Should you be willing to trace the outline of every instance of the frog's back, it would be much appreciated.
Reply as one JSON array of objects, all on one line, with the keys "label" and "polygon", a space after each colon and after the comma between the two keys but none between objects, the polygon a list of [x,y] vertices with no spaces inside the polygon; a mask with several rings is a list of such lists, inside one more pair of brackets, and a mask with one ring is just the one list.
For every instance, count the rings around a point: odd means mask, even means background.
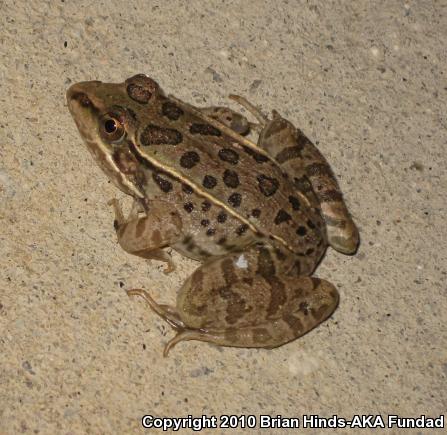
[{"label": "frog's back", "polygon": [[145,122],[141,122],[136,133],[138,146],[142,154],[157,162],[171,174],[177,174],[180,181],[192,187],[197,194],[205,196],[231,213],[238,216],[242,223],[257,231],[263,237],[270,237],[290,250],[303,255],[311,255],[316,250],[323,252],[325,243],[325,235],[322,220],[318,213],[311,209],[305,197],[297,191],[287,173],[283,171],[279,165],[261,153],[236,140],[189,111],[183,110],[173,101],[163,96],[152,100],[145,110]]}]

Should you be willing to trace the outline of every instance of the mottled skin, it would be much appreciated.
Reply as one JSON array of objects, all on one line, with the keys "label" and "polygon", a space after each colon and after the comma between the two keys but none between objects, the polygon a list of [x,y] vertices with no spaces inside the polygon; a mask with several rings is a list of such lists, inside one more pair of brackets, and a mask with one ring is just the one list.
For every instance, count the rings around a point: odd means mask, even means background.
[{"label": "mottled skin", "polygon": [[262,128],[257,144],[267,151],[288,173],[293,175],[296,188],[307,195],[313,206],[318,207],[325,222],[329,245],[338,251],[347,254],[352,254],[356,252],[359,242],[359,235],[358,230],[347,208],[337,181],[330,166],[325,158],[310,140],[303,133],[287,120],[283,118],[275,110],[271,120],[266,117],[255,107],[242,97],[230,94],[230,98],[238,102],[257,117]]},{"label": "mottled skin", "polygon": [[[311,276],[327,246],[325,218],[321,216],[324,201],[315,194],[299,190],[294,180],[296,174],[290,173],[263,149],[264,142],[277,153],[282,146],[270,132],[274,121],[267,121],[258,147],[240,135],[249,132],[251,124],[240,115],[226,108],[197,109],[174,98],[166,96],[155,81],[145,75],[137,75],[119,84],[88,82],[75,84],[66,92],[69,108],[83,138],[98,164],[119,189],[136,199],[130,215],[125,219],[116,200],[110,201],[115,209],[115,227],[120,245],[131,254],[168,262],[167,273],[174,269],[170,257],[162,250],[169,245],[184,255],[203,263],[186,281],[179,292],[176,306],[159,305],[144,290],[132,290],[128,292],[144,297],[153,310],[169,322],[178,332],[165,348],[165,354],[178,341],[196,339],[226,346],[273,348],[288,342],[304,334],[330,316],[338,302],[338,293],[330,283]],[[301,166],[296,166],[300,176]]]}]

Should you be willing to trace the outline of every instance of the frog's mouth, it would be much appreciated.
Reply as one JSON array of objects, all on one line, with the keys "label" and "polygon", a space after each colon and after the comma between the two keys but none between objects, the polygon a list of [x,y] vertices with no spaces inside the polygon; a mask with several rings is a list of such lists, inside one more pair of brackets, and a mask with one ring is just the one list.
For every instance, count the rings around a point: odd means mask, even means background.
[{"label": "frog's mouth", "polygon": [[116,153],[116,146],[103,140],[99,133],[99,120],[102,114],[106,110],[103,103],[93,97],[98,89],[102,85],[108,86],[98,81],[91,81],[89,82],[83,82],[72,85],[67,91],[66,96],[69,110],[88,149],[98,165],[113,183],[121,190],[125,193],[138,198],[144,198],[144,195],[140,188],[135,184],[135,177],[125,173],[118,165],[115,157]]}]

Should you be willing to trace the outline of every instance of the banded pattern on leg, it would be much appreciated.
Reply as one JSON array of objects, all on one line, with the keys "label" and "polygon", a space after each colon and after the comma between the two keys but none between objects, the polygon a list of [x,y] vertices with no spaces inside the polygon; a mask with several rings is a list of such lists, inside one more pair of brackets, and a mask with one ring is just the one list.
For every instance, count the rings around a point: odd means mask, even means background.
[{"label": "banded pattern on leg", "polygon": [[243,253],[234,253],[208,262],[197,269],[188,279],[179,292],[176,308],[159,305],[147,295],[141,294],[155,312],[169,322],[178,333],[166,346],[165,355],[175,343],[186,340],[199,340],[225,346],[269,348],[280,346],[305,334],[330,316],[338,304],[338,294],[334,286],[326,281],[311,277],[293,277],[286,274],[279,261],[275,259],[273,249],[266,246],[256,246]]},{"label": "banded pattern on leg", "polygon": [[281,117],[277,112],[273,110],[273,117],[270,121],[262,112],[243,97],[233,95],[229,97],[236,101],[253,114],[258,120],[263,128],[258,139],[258,145],[263,148],[279,162],[290,175],[294,176],[296,187],[307,196],[312,205],[318,204],[326,224],[329,244],[335,249],[346,254],[352,254],[356,251],[359,241],[359,234],[345,203],[339,186],[335,176],[328,162],[313,143],[303,133],[287,120]]},{"label": "banded pattern on leg", "polygon": [[124,218],[122,210],[118,201],[115,198],[108,203],[114,207],[115,215],[114,225],[120,246],[128,253],[148,259],[153,259],[168,263],[164,273],[171,273],[175,268],[170,255],[161,249],[174,244],[181,238],[181,231],[182,227],[181,220],[171,205],[162,201],[153,202],[153,210],[140,217],[138,212],[143,210],[135,202],[128,217]]},{"label": "banded pattern on leg", "polygon": [[293,175],[297,188],[307,194],[315,195],[320,205],[322,216],[326,224],[329,244],[335,249],[346,254],[351,254],[356,251],[359,241],[359,236],[357,228],[352,219],[344,201],[343,196],[335,176],[330,166],[324,157],[309,139],[305,136],[303,132],[296,128],[288,121],[282,118],[275,111],[273,120],[268,123],[261,133],[259,140],[259,144],[275,157],[278,162],[285,167],[286,171]]}]

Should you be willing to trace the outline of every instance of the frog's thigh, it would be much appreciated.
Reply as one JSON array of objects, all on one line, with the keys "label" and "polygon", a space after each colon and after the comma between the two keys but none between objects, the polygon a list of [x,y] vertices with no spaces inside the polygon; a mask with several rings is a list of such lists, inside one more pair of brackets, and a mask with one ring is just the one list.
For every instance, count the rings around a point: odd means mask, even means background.
[{"label": "frog's thigh", "polygon": [[115,206],[116,214],[115,226],[119,244],[128,253],[150,259],[156,259],[161,261],[168,262],[171,268],[173,267],[169,256],[162,249],[176,243],[181,236],[181,220],[170,204],[163,202],[155,202],[151,204],[151,208],[145,216],[139,217],[136,213],[131,213],[128,220],[122,219],[122,212],[120,217],[120,212]]},{"label": "frog's thigh", "polygon": [[274,117],[265,127],[260,134],[258,145],[270,153],[285,169],[288,173],[294,177],[297,188],[310,198],[314,195],[317,200],[327,227],[328,241],[333,248],[341,252],[349,254],[354,253],[359,241],[358,231],[343,200],[343,196],[335,176],[330,166],[322,154],[306,136],[291,123],[274,112]]},{"label": "frog's thigh", "polygon": [[177,299],[177,312],[186,329],[178,334],[169,344],[167,350],[176,343],[183,340],[197,340],[206,341],[225,346],[270,348],[282,345],[306,333],[331,315],[338,303],[338,294],[334,286],[326,281],[310,277],[299,277],[277,276],[268,268],[263,270],[259,267],[265,259],[260,259],[259,255],[264,255],[260,251],[256,252],[258,260],[253,255],[253,251],[248,253],[234,254],[209,262],[196,270],[183,286]]}]

